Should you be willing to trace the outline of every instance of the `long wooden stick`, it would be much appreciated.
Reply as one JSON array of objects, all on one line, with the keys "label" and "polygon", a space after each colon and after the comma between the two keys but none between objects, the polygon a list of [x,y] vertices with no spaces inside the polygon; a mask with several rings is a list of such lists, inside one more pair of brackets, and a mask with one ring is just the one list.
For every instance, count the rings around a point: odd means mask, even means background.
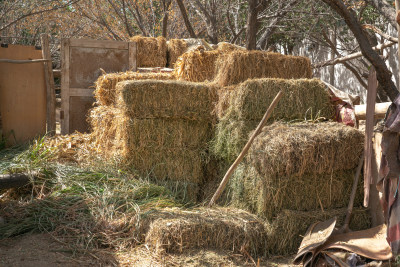
[{"label": "long wooden stick", "polygon": [[44,59],[40,59],[24,60],[18,60],[4,59],[0,59],[0,63],[8,63],[19,64],[36,63],[40,63],[47,62],[50,60]]},{"label": "long wooden stick", "polygon": [[270,105],[256,129],[248,141],[239,155],[235,161],[230,167],[224,177],[221,183],[212,198],[209,204],[209,208],[210,207],[215,204],[218,199],[225,188],[228,181],[233,173],[248,151],[253,142],[256,137],[261,131],[267,121],[271,115],[274,109],[283,95],[283,91],[280,91],[276,96]]}]

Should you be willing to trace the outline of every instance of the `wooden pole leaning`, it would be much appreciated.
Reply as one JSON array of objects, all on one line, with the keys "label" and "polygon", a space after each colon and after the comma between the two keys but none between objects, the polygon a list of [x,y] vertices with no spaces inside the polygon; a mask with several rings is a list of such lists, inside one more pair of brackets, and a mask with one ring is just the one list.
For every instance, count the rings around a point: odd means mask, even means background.
[{"label": "wooden pole leaning", "polygon": [[213,206],[216,202],[222,193],[226,186],[230,178],[237,167],[247,153],[257,135],[259,135],[267,120],[268,120],[272,113],[274,109],[283,95],[283,91],[280,91],[276,96],[270,105],[256,129],[248,141],[235,161],[230,167],[226,173],[223,179],[218,188],[214,194],[209,204],[209,207]]}]

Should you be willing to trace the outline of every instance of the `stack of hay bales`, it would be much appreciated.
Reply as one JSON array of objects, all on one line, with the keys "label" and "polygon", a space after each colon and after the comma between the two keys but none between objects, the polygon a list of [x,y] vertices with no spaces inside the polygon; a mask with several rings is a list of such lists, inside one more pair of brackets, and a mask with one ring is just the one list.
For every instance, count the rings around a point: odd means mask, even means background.
[{"label": "stack of hay bales", "polygon": [[[250,211],[268,220],[273,226],[270,236],[269,250],[273,253],[294,253],[301,240],[300,235],[304,234],[307,228],[316,218],[315,214],[330,214],[341,215],[337,209],[342,209],[344,215],[352,187],[354,173],[363,149],[364,135],[356,129],[335,122],[307,123],[293,123],[295,124],[277,123],[265,127],[255,140],[241,167],[237,170],[229,186],[233,205]],[[364,229],[369,226],[369,219],[361,220],[357,219],[353,223],[353,230]],[[354,206],[362,206],[362,187],[360,183]],[[281,230],[286,235],[291,237],[291,241],[281,241]],[[369,218],[364,211],[359,211],[358,215],[364,218]],[[299,221],[300,214],[303,219]],[[304,226],[304,220],[308,223]]]},{"label": "stack of hay bales", "polygon": [[207,142],[211,139],[214,117],[212,112],[216,96],[215,87],[201,84],[174,81],[147,80],[143,81],[129,81],[119,82],[116,87],[117,100],[114,106],[101,106],[92,110],[91,121],[98,148],[103,148],[105,153],[109,157],[117,157],[122,158],[125,164],[131,166],[143,176],[148,176],[163,180],[185,182],[190,183],[195,190],[197,185],[203,182],[203,173],[204,155],[207,148]]},{"label": "stack of hay bales", "polygon": [[[225,107],[220,107],[217,111],[220,120],[217,126],[215,139],[213,141],[213,150],[214,154],[228,162],[232,162],[238,155],[249,137],[248,135],[250,131],[255,129],[270,104],[278,92],[281,90],[285,93],[271,116],[270,121],[283,120],[287,121],[302,120],[315,116],[323,117],[329,119],[334,116],[334,109],[330,101],[330,97],[326,89],[325,84],[316,79],[301,79],[295,80],[267,78],[269,79],[257,79],[249,80],[239,85],[234,89],[228,89],[226,99]],[[219,105],[224,102],[220,100]]]},{"label": "stack of hay bales", "polygon": [[185,53],[188,48],[188,45],[186,41],[182,39],[170,39],[167,43],[167,67],[168,67],[172,68],[177,60],[181,55]]},{"label": "stack of hay bales", "polygon": [[130,38],[130,41],[137,43],[137,67],[166,67],[167,61],[167,43],[165,37],[151,37],[135,36]]}]

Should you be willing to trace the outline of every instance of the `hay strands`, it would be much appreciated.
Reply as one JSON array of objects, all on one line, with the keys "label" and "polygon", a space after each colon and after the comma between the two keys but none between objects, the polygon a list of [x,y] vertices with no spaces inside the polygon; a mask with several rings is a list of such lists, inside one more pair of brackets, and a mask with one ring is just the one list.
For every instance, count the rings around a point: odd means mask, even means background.
[{"label": "hay strands", "polygon": [[217,190],[213,196],[209,204],[209,208],[210,207],[214,205],[225,188],[231,176],[246,154],[250,148],[254,140],[261,131],[267,121],[271,115],[274,109],[283,95],[283,91],[282,90],[278,92],[278,93],[270,105],[259,124],[254,132],[241,152],[237,158],[228,170],[223,179]]}]

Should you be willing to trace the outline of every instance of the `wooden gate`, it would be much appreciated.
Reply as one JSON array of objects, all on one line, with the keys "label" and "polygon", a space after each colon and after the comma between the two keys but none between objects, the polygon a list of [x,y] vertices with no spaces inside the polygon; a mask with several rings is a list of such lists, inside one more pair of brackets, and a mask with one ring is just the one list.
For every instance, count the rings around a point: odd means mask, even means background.
[{"label": "wooden gate", "polygon": [[108,41],[103,41],[84,39],[63,39],[61,51],[62,61],[61,73],[62,77],[61,84],[61,111],[60,115],[61,121],[61,134],[67,134],[72,133],[76,130],[80,132],[89,132],[89,126],[87,119],[89,110],[92,106],[94,101],[93,93],[94,89],[94,83],[101,74],[103,69],[106,72],[118,72],[130,70],[137,71],[136,58],[137,48],[136,43],[132,42]]}]

